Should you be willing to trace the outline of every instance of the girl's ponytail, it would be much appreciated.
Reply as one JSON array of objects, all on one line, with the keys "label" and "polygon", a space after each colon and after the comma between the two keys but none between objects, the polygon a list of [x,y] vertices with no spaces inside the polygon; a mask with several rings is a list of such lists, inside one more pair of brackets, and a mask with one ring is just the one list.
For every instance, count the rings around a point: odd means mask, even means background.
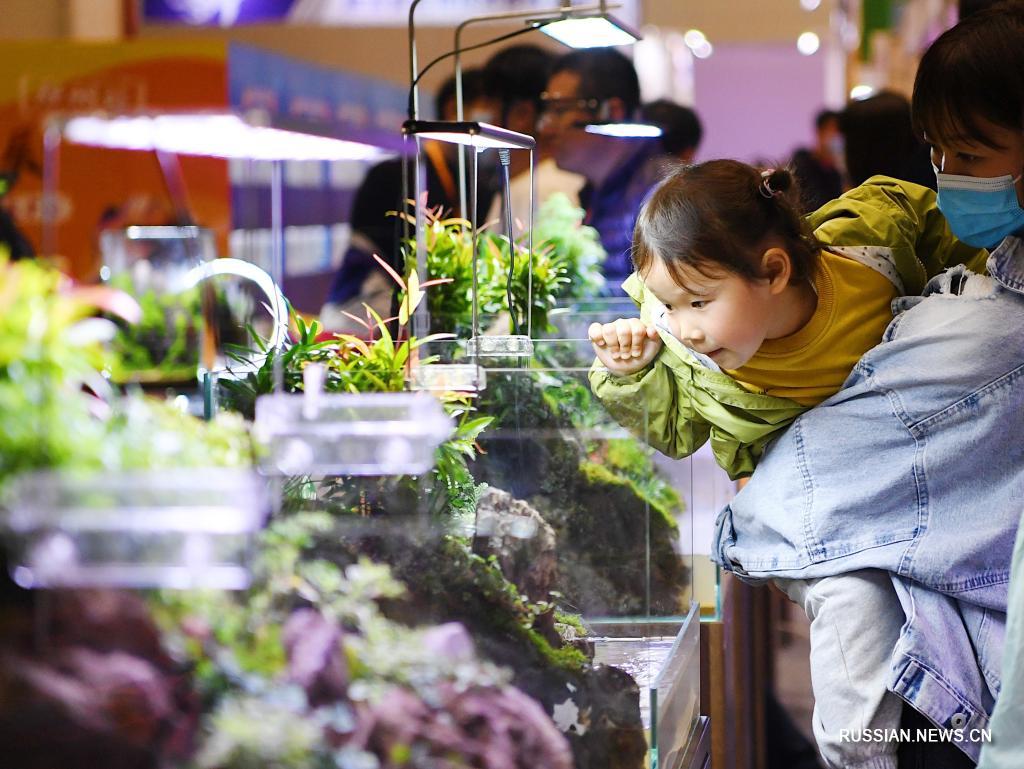
[{"label": "girl's ponytail", "polygon": [[792,189],[794,185],[793,175],[787,169],[768,169],[761,172],[761,182],[758,188],[759,193],[767,199],[771,199],[783,195]]}]

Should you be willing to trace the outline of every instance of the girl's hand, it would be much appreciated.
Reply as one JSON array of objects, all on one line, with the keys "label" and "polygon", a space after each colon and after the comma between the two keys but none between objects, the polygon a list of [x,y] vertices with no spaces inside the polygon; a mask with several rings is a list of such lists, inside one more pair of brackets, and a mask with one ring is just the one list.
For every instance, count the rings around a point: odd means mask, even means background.
[{"label": "girl's hand", "polygon": [[588,330],[588,336],[600,361],[613,374],[624,376],[638,372],[647,367],[660,351],[663,343],[655,327],[646,325],[638,318],[627,319],[621,318],[611,323],[592,323]]}]

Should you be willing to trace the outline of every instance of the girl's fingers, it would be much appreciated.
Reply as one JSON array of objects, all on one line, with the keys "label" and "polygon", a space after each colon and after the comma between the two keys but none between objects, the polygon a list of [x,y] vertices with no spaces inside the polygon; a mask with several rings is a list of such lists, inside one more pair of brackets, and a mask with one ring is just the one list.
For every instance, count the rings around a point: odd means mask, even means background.
[{"label": "girl's fingers", "polygon": [[627,361],[644,357],[648,337],[652,340],[658,339],[658,332],[653,326],[649,327],[638,318],[621,318],[609,323],[602,324],[597,322],[590,324],[587,334],[590,341],[598,348],[603,348],[611,360]]},{"label": "girl's fingers", "polygon": [[616,333],[618,340],[619,352],[622,357],[627,357],[631,355],[633,335],[633,324],[630,320],[624,319],[620,319],[615,322]]},{"label": "girl's fingers", "polygon": [[603,324],[602,331],[602,335],[606,346],[613,358],[618,358],[618,348],[619,348],[617,331],[614,323]]},{"label": "girl's fingers", "polygon": [[635,319],[632,324],[632,333],[631,356],[634,358],[640,358],[642,354],[646,338],[646,327],[639,319]]}]

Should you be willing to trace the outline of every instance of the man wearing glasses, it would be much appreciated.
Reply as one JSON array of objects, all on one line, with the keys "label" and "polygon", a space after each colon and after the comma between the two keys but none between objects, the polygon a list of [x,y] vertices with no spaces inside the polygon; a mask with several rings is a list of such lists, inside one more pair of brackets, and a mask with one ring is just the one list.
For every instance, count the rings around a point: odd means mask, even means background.
[{"label": "man wearing glasses", "polygon": [[662,176],[669,163],[660,140],[649,138],[627,138],[595,134],[585,130],[588,125],[629,122],[633,119],[640,105],[640,92],[637,74],[630,60],[616,50],[608,48],[573,51],[556,62],[542,98],[542,113],[539,129],[541,140],[551,144],[559,168],[586,176],[587,182],[580,194],[580,201],[587,213],[586,222],[597,230],[608,256],[604,269],[609,294],[624,295],[619,285],[632,271],[630,248],[634,223],[641,204],[648,191]]}]

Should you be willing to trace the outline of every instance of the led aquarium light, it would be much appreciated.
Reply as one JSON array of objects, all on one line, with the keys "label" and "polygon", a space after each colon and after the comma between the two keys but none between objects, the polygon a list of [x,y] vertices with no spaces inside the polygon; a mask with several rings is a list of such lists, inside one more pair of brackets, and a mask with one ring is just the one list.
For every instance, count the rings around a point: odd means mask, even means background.
[{"label": "led aquarium light", "polygon": [[640,40],[640,35],[622,22],[607,13],[594,16],[567,18],[543,24],[539,30],[570,48],[584,48],[618,46],[633,44]]},{"label": "led aquarium light", "polygon": [[620,122],[614,123],[606,122],[587,123],[583,128],[587,133],[622,138],[655,138],[662,136],[662,129],[654,124]]},{"label": "led aquarium light", "polygon": [[182,113],[174,114],[123,116],[86,115],[67,118],[63,126],[64,136],[73,143],[109,148],[228,158],[245,158],[259,160],[363,160],[376,158],[389,153],[371,145],[337,138],[282,129],[231,113]]},{"label": "led aquarium light", "polygon": [[498,148],[503,149],[533,149],[536,143],[533,137],[486,123],[471,121],[432,121],[408,120],[403,125],[402,130],[405,135],[476,147],[480,149]]}]

